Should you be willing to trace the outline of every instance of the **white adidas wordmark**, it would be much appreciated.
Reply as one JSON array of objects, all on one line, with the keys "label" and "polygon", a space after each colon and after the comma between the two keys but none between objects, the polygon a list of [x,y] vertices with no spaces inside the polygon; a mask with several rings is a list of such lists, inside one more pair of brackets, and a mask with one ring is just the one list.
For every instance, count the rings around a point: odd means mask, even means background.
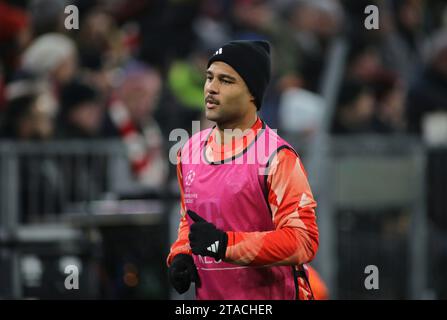
[{"label": "white adidas wordmark", "polygon": [[209,251],[215,253],[217,253],[219,245],[219,241],[214,241],[216,242],[212,244],[206,249]]},{"label": "white adidas wordmark", "polygon": [[215,53],[215,55],[220,54],[222,54],[222,48],[218,49]]}]

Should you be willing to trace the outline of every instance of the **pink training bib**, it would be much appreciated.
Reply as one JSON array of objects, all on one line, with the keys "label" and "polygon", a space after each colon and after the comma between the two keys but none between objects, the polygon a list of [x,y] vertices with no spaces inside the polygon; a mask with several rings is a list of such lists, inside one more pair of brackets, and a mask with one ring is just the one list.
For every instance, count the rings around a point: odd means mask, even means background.
[{"label": "pink training bib", "polygon": [[[194,211],[208,221],[213,223],[220,229],[226,231],[257,232],[275,230],[270,209],[266,197],[266,166],[280,148],[294,149],[263,122],[263,128],[258,133],[255,139],[244,151],[230,159],[217,163],[211,163],[206,159],[205,152],[207,141],[213,129],[207,129],[196,134],[186,143],[181,152],[181,159],[183,178],[184,197],[186,208]],[[201,281],[201,286],[196,289],[196,299],[296,299],[297,290],[294,278],[292,266],[264,266],[260,267],[242,266],[221,261],[216,261],[212,257],[193,256]],[[189,225],[194,223],[187,215]]]}]

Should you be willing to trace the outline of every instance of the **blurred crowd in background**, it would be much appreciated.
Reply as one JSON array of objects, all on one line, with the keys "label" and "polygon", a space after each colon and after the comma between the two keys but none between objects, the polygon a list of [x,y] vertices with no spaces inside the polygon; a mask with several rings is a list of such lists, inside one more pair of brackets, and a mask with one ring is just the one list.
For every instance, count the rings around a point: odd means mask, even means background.
[{"label": "blurred crowd in background", "polygon": [[[328,52],[334,39],[340,37],[346,40],[348,51],[330,129],[333,135],[375,134],[386,135],[416,135],[435,145],[447,141],[447,2],[442,0],[185,0],[0,0],[0,138],[16,141],[50,141],[120,139],[126,147],[129,166],[135,180],[144,186],[161,187],[175,176],[175,166],[168,162],[169,134],[175,127],[192,131],[192,121],[200,120],[202,129],[212,125],[203,116],[203,88],[207,58],[225,42],[237,39],[266,39],[272,43],[272,78],[259,114],[269,126],[285,133],[306,139],[315,135],[320,129],[326,106],[322,93],[322,77],[328,63]],[[369,4],[379,7],[379,29],[367,30],[364,23],[368,15],[364,11]],[[69,14],[64,12],[66,5],[75,5],[79,10],[79,29],[67,29],[64,23]]]},{"label": "blurred crowd in background", "polygon": [[[349,43],[348,57],[331,129],[333,134],[378,133],[382,134],[423,133],[425,127],[444,126],[442,113],[430,118],[424,114],[445,111],[447,104],[447,7],[444,1],[398,0],[383,1],[301,0],[201,0],[166,1],[158,0],[68,1],[62,0],[0,1],[0,133],[2,138],[25,140],[120,138],[128,145],[130,163],[136,178],[143,183],[159,185],[165,181],[169,168],[164,160],[163,143],[173,128],[191,129],[191,121],[202,119],[204,128],[209,125],[203,118],[203,83],[207,59],[221,44],[234,39],[267,39],[273,44],[273,77],[260,114],[271,127],[305,136],[316,132],[324,112],[320,81],[325,67],[328,47],[334,37],[344,35]],[[363,10],[372,3],[379,7],[380,21],[378,30],[367,30],[364,25],[367,15]],[[79,8],[79,29],[67,30],[64,23],[69,14],[63,11],[71,3]]]}]

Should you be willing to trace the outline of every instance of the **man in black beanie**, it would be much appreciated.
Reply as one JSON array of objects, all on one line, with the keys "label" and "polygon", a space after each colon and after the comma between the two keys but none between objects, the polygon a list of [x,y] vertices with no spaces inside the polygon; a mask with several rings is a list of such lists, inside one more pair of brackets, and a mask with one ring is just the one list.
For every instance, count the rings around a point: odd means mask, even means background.
[{"label": "man in black beanie", "polygon": [[264,41],[234,41],[217,50],[213,56],[209,60],[207,67],[217,61],[224,62],[230,66],[241,76],[254,99],[254,103],[259,111],[262,104],[263,97],[271,76],[270,55],[270,46],[268,42]]},{"label": "man in black beanie", "polygon": [[256,114],[261,107],[264,93],[270,78],[270,44],[265,41],[233,41],[218,49],[209,59],[204,87],[205,113],[207,119],[215,122],[216,126],[193,135],[177,154],[177,172],[181,194],[181,214],[178,238],[172,246],[167,260],[170,282],[179,293],[184,293],[189,289],[191,282],[195,282],[196,299],[312,299],[304,264],[313,259],[318,247],[318,231],[315,214],[316,203],[312,195],[304,169],[297,154],[292,147],[264,123]]}]

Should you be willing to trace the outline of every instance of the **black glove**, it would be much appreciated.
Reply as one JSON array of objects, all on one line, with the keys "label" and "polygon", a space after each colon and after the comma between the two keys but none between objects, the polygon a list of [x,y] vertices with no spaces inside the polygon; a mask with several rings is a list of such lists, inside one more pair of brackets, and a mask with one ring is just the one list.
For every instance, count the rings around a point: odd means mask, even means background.
[{"label": "black glove", "polygon": [[200,287],[200,281],[196,267],[193,260],[192,256],[187,254],[179,254],[174,257],[170,267],[169,268],[169,279],[171,283],[178,293],[182,294],[188,290],[190,286],[191,282],[195,282],[197,287]]},{"label": "black glove", "polygon": [[228,239],[227,233],[217,228],[214,224],[208,222],[191,210],[188,210],[187,213],[194,222],[190,227],[189,239],[192,252],[197,255],[214,257],[216,261],[225,258]]}]

